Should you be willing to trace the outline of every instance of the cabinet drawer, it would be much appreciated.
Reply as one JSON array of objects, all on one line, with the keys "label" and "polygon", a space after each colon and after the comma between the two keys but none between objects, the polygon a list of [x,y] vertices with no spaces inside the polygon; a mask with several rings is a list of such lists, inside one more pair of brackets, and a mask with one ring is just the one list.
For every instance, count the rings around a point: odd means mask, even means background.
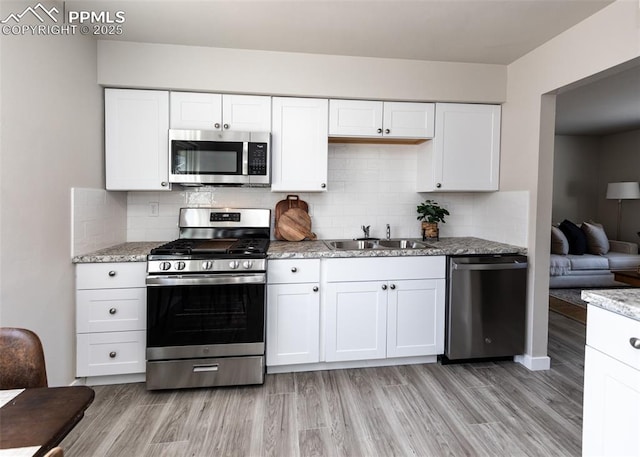
[{"label": "cabinet drawer", "polygon": [[146,287],[146,262],[122,262],[118,263],[94,263],[78,264],[76,267],[76,289],[96,289],[115,288]]},{"label": "cabinet drawer", "polygon": [[327,259],[325,263],[325,278],[327,282],[362,281],[405,279],[436,279],[445,278],[445,256],[409,256],[407,257],[382,257]]},{"label": "cabinet drawer", "polygon": [[640,339],[640,321],[635,320],[589,304],[588,309],[587,332],[586,344],[591,347],[603,353],[636,369],[640,370],[640,349],[635,349],[630,342],[631,338],[636,338]]},{"label": "cabinet drawer", "polygon": [[141,331],[102,333],[77,334],[77,377],[140,373],[145,372],[145,361],[146,331]]},{"label": "cabinet drawer", "polygon": [[76,329],[78,333],[146,330],[146,288],[129,288],[127,289],[89,289],[77,291],[76,296],[77,313],[76,318]]},{"label": "cabinet drawer", "polygon": [[288,259],[286,260],[270,260],[268,264],[268,284],[289,283],[319,282],[320,268],[320,259]]}]

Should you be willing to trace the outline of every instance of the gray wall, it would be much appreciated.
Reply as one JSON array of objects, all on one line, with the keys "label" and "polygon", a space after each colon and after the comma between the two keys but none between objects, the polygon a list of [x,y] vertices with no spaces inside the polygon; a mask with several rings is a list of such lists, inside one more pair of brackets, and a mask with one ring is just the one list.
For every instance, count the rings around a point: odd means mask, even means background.
[{"label": "gray wall", "polygon": [[557,135],[555,139],[553,193],[552,223],[557,224],[566,219],[578,224],[583,221],[591,219],[596,220],[597,216],[597,205],[593,205],[598,198],[598,175],[599,147],[600,141],[599,137],[581,136]]},{"label": "gray wall", "polygon": [[[557,135],[555,139],[552,222],[557,224],[566,218],[577,224],[590,219],[602,223],[610,239],[615,239],[617,220],[617,201],[605,199],[607,183],[623,181],[640,181],[640,129],[627,132],[604,136],[573,136]],[[637,233],[640,230],[640,200],[627,200],[622,202],[621,240],[640,243]]]},{"label": "gray wall", "polygon": [[[52,386],[69,384],[75,376],[75,318],[74,269],[71,263],[71,230],[70,199],[71,187],[104,187],[102,92],[96,81],[96,44],[93,39],[80,36],[22,36],[2,36],[0,61],[1,101],[0,149],[1,153],[0,184],[0,325],[31,328],[40,336],[44,346],[49,382]],[[4,18],[10,7],[0,7]]]}]

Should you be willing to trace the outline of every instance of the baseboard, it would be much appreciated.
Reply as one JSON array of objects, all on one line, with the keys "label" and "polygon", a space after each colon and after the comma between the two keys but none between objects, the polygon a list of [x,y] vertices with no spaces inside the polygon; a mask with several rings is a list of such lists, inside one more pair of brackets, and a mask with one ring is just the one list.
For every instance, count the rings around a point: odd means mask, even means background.
[{"label": "baseboard", "polygon": [[514,361],[521,364],[528,369],[532,371],[536,371],[549,370],[550,366],[551,359],[547,356],[539,357],[533,357],[527,354],[519,355],[514,357]]}]

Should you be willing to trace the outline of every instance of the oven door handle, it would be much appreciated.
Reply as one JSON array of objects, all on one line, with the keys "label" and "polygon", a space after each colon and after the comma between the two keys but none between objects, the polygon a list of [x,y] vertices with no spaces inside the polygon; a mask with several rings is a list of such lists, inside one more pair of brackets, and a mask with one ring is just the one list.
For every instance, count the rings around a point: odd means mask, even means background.
[{"label": "oven door handle", "polygon": [[227,274],[213,275],[182,275],[160,276],[147,276],[146,283],[147,287],[181,286],[218,285],[258,284],[266,284],[266,273],[255,274],[231,275]]}]

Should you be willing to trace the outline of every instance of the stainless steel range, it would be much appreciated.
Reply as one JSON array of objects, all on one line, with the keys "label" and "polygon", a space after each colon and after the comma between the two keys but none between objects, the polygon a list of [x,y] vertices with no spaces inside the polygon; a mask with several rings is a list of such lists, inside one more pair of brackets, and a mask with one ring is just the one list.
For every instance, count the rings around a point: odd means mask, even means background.
[{"label": "stainless steel range", "polygon": [[266,254],[269,246],[270,224],[270,210],[259,209],[199,208],[181,208],[179,218],[180,238],[152,250],[148,258],[147,295],[147,359],[146,384],[148,390],[229,385],[258,384],[264,383],[265,359]]}]

